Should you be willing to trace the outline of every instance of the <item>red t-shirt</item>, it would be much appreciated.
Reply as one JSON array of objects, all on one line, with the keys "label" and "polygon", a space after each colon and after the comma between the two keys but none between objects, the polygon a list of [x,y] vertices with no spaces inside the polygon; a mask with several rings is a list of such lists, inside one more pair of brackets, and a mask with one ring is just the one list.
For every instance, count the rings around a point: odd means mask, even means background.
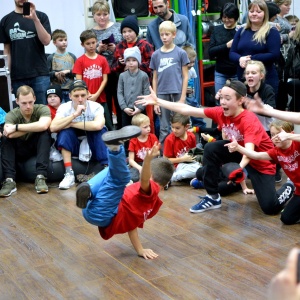
[{"label": "red t-shirt", "polygon": [[146,152],[152,148],[155,142],[158,142],[158,140],[156,136],[154,134],[150,133],[149,134],[147,140],[148,141],[142,142],[137,138],[138,137],[130,139],[128,150],[128,151],[133,152],[134,152],[135,158],[134,157],[135,162],[143,162],[146,155]]},{"label": "red t-shirt", "polygon": [[[195,147],[196,147],[196,139],[194,134],[188,131],[187,132],[187,139],[183,140],[175,136],[173,132],[168,135],[165,140],[164,145],[164,156],[168,157],[169,158],[176,158],[181,157],[186,154],[189,150]],[[174,164],[175,168],[178,164]]]},{"label": "red t-shirt", "polygon": [[[88,89],[91,94],[95,94],[98,90],[103,80],[103,74],[110,74],[110,68],[108,63],[105,57],[99,55],[94,59],[89,58],[85,55],[80,56],[75,62],[72,72],[76,74],[82,75],[82,80],[86,82]],[[106,103],[106,97],[104,89],[96,101],[96,102],[101,103]]]},{"label": "red t-shirt", "polygon": [[[252,143],[255,145],[254,150],[258,152],[266,152],[274,147],[274,146],[268,135],[256,115],[252,112],[245,110],[236,117],[228,117],[224,116],[222,107],[214,107],[210,108],[205,108],[204,113],[207,117],[212,119],[216,123],[220,126],[221,130],[222,130],[230,140],[234,136],[237,141],[241,146],[245,146],[246,143]],[[249,163],[253,168],[260,172],[265,174],[275,175],[275,165],[269,161],[265,160],[255,160],[251,159]],[[224,151],[228,151],[226,148]]]},{"label": "red t-shirt", "polygon": [[51,119],[53,120],[56,114],[57,109],[49,105],[46,105],[49,107],[51,115]]},{"label": "red t-shirt", "polygon": [[272,159],[275,163],[279,163],[285,173],[290,179],[294,184],[296,188],[295,193],[296,195],[300,195],[300,178],[299,176],[300,172],[299,168],[300,162],[300,142],[294,141],[293,140],[291,146],[287,149],[283,149],[275,147],[266,152],[268,153],[268,154]]},{"label": "red t-shirt", "polygon": [[98,227],[101,237],[106,240],[110,238],[115,234],[121,234],[133,230],[138,227],[143,229],[143,225],[146,220],[152,218],[158,211],[162,203],[161,199],[158,196],[160,189],[159,185],[150,179],[151,193],[148,195],[143,193],[140,187],[140,183],[138,182],[126,187],[122,198],[119,204],[118,208],[118,212],[112,220],[111,224],[106,227]]}]

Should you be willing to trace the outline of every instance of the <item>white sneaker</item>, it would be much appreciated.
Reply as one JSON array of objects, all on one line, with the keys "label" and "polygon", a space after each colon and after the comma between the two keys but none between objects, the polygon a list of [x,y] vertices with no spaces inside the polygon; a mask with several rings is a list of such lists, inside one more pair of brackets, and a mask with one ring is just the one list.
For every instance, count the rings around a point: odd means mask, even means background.
[{"label": "white sneaker", "polygon": [[74,174],[66,173],[63,180],[61,181],[59,185],[59,189],[63,189],[64,190],[68,189],[75,184],[75,178]]}]

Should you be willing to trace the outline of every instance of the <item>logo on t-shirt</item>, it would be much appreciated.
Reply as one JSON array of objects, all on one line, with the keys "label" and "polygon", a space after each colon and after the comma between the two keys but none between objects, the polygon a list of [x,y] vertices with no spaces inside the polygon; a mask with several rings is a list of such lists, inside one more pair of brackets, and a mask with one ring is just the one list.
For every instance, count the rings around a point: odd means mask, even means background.
[{"label": "logo on t-shirt", "polygon": [[17,21],[14,25],[14,28],[9,30],[9,33],[11,41],[24,39],[33,38],[36,36],[34,32],[29,31],[27,32],[21,29],[19,24]]},{"label": "logo on t-shirt", "polygon": [[144,220],[145,222],[152,211],[152,209],[148,209],[145,213],[144,211]]},{"label": "logo on t-shirt", "polygon": [[243,136],[237,128],[234,123],[230,123],[232,124],[223,124],[222,126],[222,130],[226,137],[231,140],[234,136],[237,142],[245,140]]},{"label": "logo on t-shirt", "polygon": [[98,65],[94,64],[90,66],[83,71],[83,77],[88,79],[91,80],[97,78],[101,78],[102,76],[102,67]]},{"label": "logo on t-shirt", "polygon": [[177,64],[175,63],[173,63],[173,58],[161,58],[160,60],[160,64],[158,70],[158,72],[161,72],[170,67],[173,65]]},{"label": "logo on t-shirt", "polygon": [[147,152],[151,149],[149,148],[143,147],[137,151],[137,157],[141,159],[142,160],[144,160],[145,157]]}]

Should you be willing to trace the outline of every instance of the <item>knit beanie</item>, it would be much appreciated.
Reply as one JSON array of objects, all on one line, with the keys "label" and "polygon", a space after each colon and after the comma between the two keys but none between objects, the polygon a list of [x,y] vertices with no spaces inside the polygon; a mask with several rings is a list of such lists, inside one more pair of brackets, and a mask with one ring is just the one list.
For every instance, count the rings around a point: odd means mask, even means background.
[{"label": "knit beanie", "polygon": [[127,15],[129,16],[125,17],[121,23],[121,27],[120,28],[122,34],[123,28],[127,27],[131,29],[135,32],[137,36],[139,35],[139,31],[138,20],[136,15]]},{"label": "knit beanie", "polygon": [[269,15],[269,20],[273,17],[280,13],[281,10],[280,9],[277,4],[276,4],[272,2],[268,2],[265,4],[267,4]]},{"label": "knit beanie", "polygon": [[53,83],[47,88],[46,93],[46,98],[51,94],[56,94],[60,99],[61,102],[62,100],[62,95],[61,86],[58,84],[53,84]]},{"label": "knit beanie", "polygon": [[141,54],[140,49],[136,46],[133,47],[125,49],[124,54],[124,61],[127,62],[125,61],[129,58],[135,58],[138,62],[140,66],[141,62]]}]

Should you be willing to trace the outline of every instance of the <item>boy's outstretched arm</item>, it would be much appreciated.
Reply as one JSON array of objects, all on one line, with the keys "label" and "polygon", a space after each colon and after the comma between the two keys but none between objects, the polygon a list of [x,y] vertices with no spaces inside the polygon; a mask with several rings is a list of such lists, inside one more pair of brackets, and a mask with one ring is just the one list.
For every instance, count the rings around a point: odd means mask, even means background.
[{"label": "boy's outstretched arm", "polygon": [[244,147],[238,144],[235,138],[233,136],[232,142],[224,145],[224,146],[228,148],[229,152],[233,152],[237,151],[251,159],[262,160],[271,160],[271,157],[266,153],[268,152],[257,152],[253,150],[247,149]]},{"label": "boy's outstretched arm", "polygon": [[300,124],[300,114],[299,112],[295,112],[283,111],[275,109],[267,105],[264,105],[262,101],[259,101],[258,96],[254,94],[254,99],[246,99],[246,100],[245,104],[248,110],[255,112],[255,113],[264,115],[269,117],[273,117],[281,120],[291,122],[295,124]]},{"label": "boy's outstretched arm", "polygon": [[206,118],[206,116],[204,113],[204,109],[202,108],[196,108],[183,103],[178,102],[174,102],[163,100],[157,97],[151,86],[149,87],[150,91],[150,95],[145,95],[136,97],[140,100],[135,101],[136,106],[137,105],[158,105],[161,107],[163,107],[172,111],[178,112],[184,115]]},{"label": "boy's outstretched arm", "polygon": [[149,194],[151,193],[150,181],[151,175],[151,163],[152,159],[158,157],[160,153],[159,148],[160,150],[160,143],[156,142],[155,142],[153,146],[150,150],[146,152],[146,155],[144,159],[140,177],[140,182],[141,188],[144,193]]},{"label": "boy's outstretched arm", "polygon": [[138,235],[138,230],[137,228],[133,230],[128,232],[128,233],[130,240],[138,255],[146,259],[153,259],[157,257],[158,257],[158,255],[150,249],[145,249],[143,248]]}]

